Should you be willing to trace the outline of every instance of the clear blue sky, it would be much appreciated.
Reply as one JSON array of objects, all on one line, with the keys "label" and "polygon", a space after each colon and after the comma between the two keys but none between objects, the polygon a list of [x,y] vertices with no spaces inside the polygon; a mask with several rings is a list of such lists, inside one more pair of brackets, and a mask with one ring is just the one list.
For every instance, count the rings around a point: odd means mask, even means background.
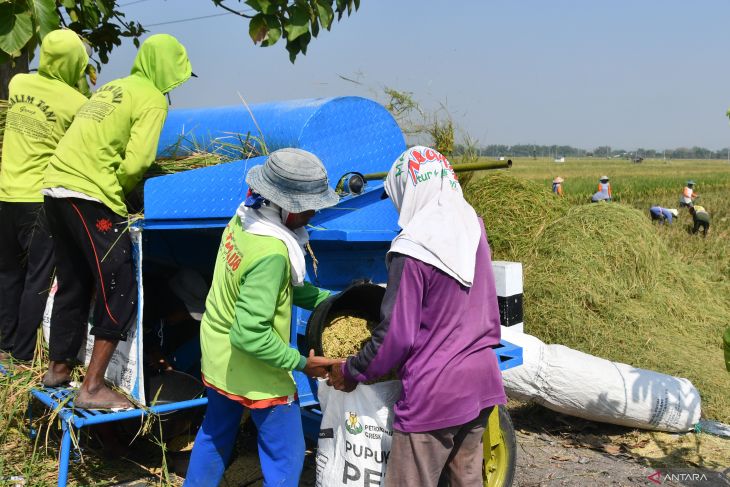
[{"label": "clear blue sky", "polygon": [[[383,86],[409,92],[430,111],[445,105],[458,127],[483,144],[565,144],[590,149],[603,144],[630,150],[642,147],[659,149],[698,145],[715,150],[730,146],[730,126],[724,114],[730,104],[730,0],[550,0],[362,0],[360,10],[311,42],[308,52],[292,65],[282,42],[270,48],[255,47],[248,36],[248,20],[231,15],[151,27],[154,23],[224,13],[208,0],[120,0],[127,18],[141,21],[153,33],[167,32],[179,38],[187,47],[195,72],[200,75],[172,93],[173,108],[240,104],[238,92],[250,103],[297,98],[357,95],[383,100]],[[103,68],[100,83],[128,74],[135,52],[130,41],[113,51],[110,64]],[[340,79],[340,75],[361,80],[361,86]],[[226,1],[231,7],[246,7],[235,0]]]}]

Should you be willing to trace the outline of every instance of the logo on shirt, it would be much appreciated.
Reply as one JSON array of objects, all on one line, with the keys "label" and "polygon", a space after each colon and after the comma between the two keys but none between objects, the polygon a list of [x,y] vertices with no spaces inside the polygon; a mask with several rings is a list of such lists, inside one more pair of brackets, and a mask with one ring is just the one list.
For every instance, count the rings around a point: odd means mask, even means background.
[{"label": "logo on shirt", "polygon": [[112,222],[107,218],[102,218],[97,220],[96,225],[97,230],[103,233],[105,233],[112,229]]},{"label": "logo on shirt", "polygon": [[348,412],[345,419],[345,427],[347,431],[351,434],[356,435],[362,433],[363,427],[359,420],[358,416],[356,412]]},{"label": "logo on shirt", "polygon": [[37,109],[45,118],[46,122],[51,123],[55,123],[57,119],[55,114],[47,103],[41,99],[29,95],[19,94],[11,97],[8,101],[8,105],[9,109],[14,107],[14,105],[19,104],[20,108],[18,111],[22,114],[31,116],[32,117]]},{"label": "logo on shirt", "polygon": [[242,255],[238,251],[235,246],[233,240],[233,234],[227,226],[227,234],[222,249],[224,253],[224,257],[227,267],[232,271],[236,271],[239,267],[242,260]]}]

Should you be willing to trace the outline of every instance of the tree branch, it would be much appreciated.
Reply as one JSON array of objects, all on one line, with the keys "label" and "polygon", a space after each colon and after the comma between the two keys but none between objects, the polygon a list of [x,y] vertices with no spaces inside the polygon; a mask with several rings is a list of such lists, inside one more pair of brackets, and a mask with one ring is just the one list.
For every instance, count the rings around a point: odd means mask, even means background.
[{"label": "tree branch", "polygon": [[222,0],[220,1],[214,2],[217,6],[229,12],[244,18],[250,19],[254,17],[249,15],[248,15],[242,12],[240,12],[227,6],[223,4]]}]

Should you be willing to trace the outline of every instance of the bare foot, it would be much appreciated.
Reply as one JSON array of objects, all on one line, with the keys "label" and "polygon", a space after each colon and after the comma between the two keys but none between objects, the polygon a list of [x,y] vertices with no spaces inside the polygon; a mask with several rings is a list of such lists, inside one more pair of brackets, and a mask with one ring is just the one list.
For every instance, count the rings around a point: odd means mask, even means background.
[{"label": "bare foot", "polygon": [[72,368],[65,362],[59,362],[51,361],[49,364],[48,370],[46,371],[42,380],[42,384],[47,387],[57,387],[61,385],[69,383],[71,379],[71,374]]},{"label": "bare foot", "polygon": [[11,357],[11,356],[8,352],[0,351],[0,361],[5,361],[10,359]]},{"label": "bare foot", "polygon": [[93,391],[82,385],[74,401],[74,406],[78,408],[87,409],[104,409],[127,408],[134,406],[121,394],[104,385]]}]

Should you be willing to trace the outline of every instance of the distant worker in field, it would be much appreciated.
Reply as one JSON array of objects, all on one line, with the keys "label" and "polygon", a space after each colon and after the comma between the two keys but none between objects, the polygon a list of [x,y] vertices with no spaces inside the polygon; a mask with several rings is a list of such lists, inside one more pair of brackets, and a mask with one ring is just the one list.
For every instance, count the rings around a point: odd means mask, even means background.
[{"label": "distant worker in field", "polygon": [[658,206],[652,206],[649,211],[652,221],[657,221],[662,224],[666,222],[670,224],[673,222],[673,219],[678,217],[678,209],[669,209]]},{"label": "distant worker in field", "polygon": [[563,188],[562,184],[564,181],[564,179],[558,176],[553,180],[552,185],[552,192],[557,195],[561,197],[563,196]]},{"label": "distant worker in field", "polygon": [[693,226],[692,233],[696,234],[699,230],[701,226],[703,230],[703,237],[706,236],[710,226],[710,216],[703,206],[689,206],[689,211],[693,218]]},{"label": "distant worker in field", "polygon": [[592,202],[608,201],[609,203],[612,199],[612,192],[609,180],[609,177],[604,175],[599,179],[598,190],[592,197]]},{"label": "distant worker in field", "polygon": [[690,207],[693,205],[694,201],[699,195],[694,191],[694,187],[695,183],[693,180],[688,180],[685,187],[683,190],[683,193],[680,199],[680,207]]}]

